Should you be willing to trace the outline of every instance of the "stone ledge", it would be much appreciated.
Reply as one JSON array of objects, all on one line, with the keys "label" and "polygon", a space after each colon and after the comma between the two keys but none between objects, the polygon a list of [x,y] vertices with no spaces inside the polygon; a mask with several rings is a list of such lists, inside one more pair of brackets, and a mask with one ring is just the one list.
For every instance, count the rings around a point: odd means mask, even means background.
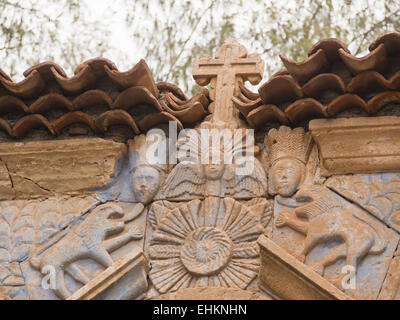
[{"label": "stone ledge", "polygon": [[361,118],[319,119],[310,121],[309,128],[315,141],[318,145],[320,151],[321,163],[321,175],[328,176],[335,174],[357,173],[364,172],[381,172],[389,170],[398,170],[400,167],[400,117],[392,116],[386,116],[384,117]]},{"label": "stone ledge", "polygon": [[54,140],[8,143],[0,143],[0,200],[27,199],[46,197],[56,194],[62,194],[75,195],[85,193],[89,193],[91,189],[101,186],[109,182],[110,178],[114,173],[115,166],[126,150],[126,144],[98,138],[80,138],[78,139]]},{"label": "stone ledge", "polygon": [[352,299],[332,284],[288,253],[266,237],[262,235],[258,238],[258,243],[260,247],[261,265],[259,276],[259,285],[261,289],[279,299],[292,300],[347,300]]},{"label": "stone ledge", "polygon": [[[148,286],[145,268],[146,270],[146,261],[141,248],[137,247],[127,255],[116,262],[69,297],[67,300],[91,300],[102,295],[106,295],[108,299],[117,300],[122,300],[136,298],[142,295],[146,292]],[[125,289],[121,290],[118,289],[118,285]],[[121,286],[121,282],[125,282],[125,284]]]}]

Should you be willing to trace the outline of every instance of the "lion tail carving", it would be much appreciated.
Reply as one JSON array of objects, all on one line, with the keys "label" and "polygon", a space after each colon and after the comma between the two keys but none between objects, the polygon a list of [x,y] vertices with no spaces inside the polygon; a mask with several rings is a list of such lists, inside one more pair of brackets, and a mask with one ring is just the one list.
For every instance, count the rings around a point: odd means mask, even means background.
[{"label": "lion tail carving", "polygon": [[30,263],[34,268],[39,269],[40,269],[40,260],[39,256],[49,248],[66,236],[67,232],[68,231],[64,230],[63,231],[57,234],[47,242],[31,250],[29,257]]},{"label": "lion tail carving", "polygon": [[374,244],[371,248],[369,252],[369,253],[374,254],[379,254],[386,250],[387,245],[387,241],[383,235],[374,226],[374,225],[365,220],[358,216],[353,214],[352,216],[361,222],[368,225],[374,233],[375,235],[374,240]]}]

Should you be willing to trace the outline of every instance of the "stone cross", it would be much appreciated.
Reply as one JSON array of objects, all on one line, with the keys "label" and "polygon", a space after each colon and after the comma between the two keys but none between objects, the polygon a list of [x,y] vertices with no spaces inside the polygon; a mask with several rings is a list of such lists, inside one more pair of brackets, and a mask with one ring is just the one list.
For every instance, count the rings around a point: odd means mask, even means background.
[{"label": "stone cross", "polygon": [[195,80],[199,85],[204,86],[210,83],[211,89],[209,98],[213,101],[210,106],[210,110],[212,114],[211,122],[218,127],[237,127],[240,125],[237,109],[233,106],[232,97],[239,95],[239,84],[247,80],[254,85],[258,84],[262,79],[264,67],[264,62],[258,54],[254,54],[248,55],[245,47],[241,45],[234,39],[227,39],[222,46],[216,53],[214,59],[207,55],[203,56],[194,62],[193,71],[193,76]]}]

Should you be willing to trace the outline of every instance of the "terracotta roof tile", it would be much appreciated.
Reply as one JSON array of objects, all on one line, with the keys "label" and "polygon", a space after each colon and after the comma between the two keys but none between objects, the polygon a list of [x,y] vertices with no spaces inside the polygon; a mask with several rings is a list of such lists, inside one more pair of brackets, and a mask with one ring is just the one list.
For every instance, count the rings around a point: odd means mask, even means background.
[{"label": "terracotta roof tile", "polygon": [[[259,94],[251,93],[251,101],[247,101],[240,95],[233,99],[233,103],[252,127],[260,127],[264,123],[274,120],[283,124],[288,122],[294,124],[306,121],[316,117],[338,117],[341,112],[358,108],[368,115],[374,115],[388,104],[400,104],[400,59],[398,55],[400,51],[400,32],[388,32],[377,38],[369,47],[370,53],[362,57],[354,57],[343,42],[337,39],[323,39],[312,46],[308,53],[308,58],[303,61],[296,62],[280,56],[286,68],[276,73],[259,88]],[[241,94],[249,97],[249,90],[241,85]]]},{"label": "terracotta roof tile", "polygon": [[101,90],[96,89],[94,90],[90,90],[83,93],[77,97],[73,100],[73,105],[76,107],[73,109],[81,109],[93,106],[104,106],[111,107],[111,106],[113,102],[111,98],[108,94]]},{"label": "terracotta roof tile", "polygon": [[139,134],[140,132],[139,128],[135,121],[129,113],[124,110],[118,109],[114,110],[110,110],[103,113],[96,119],[96,125],[102,132],[106,132],[110,126],[114,125],[123,124],[127,125],[133,130],[135,134]]},{"label": "terracotta roof tile", "polygon": [[282,124],[289,124],[289,120],[287,116],[284,112],[274,105],[261,105],[261,106],[251,111],[247,116],[247,120],[251,127],[256,128],[260,127],[263,124],[269,122],[278,122]]},{"label": "terracotta roof tile", "polygon": [[384,92],[380,93],[372,98],[368,101],[368,107],[370,115],[375,113],[381,109],[386,105],[389,103],[400,103],[400,92],[394,91],[390,91],[388,92]]},{"label": "terracotta roof tile", "polygon": [[341,41],[337,39],[333,38],[327,38],[329,39],[324,39],[319,41],[311,47],[309,51],[308,52],[308,56],[312,55],[320,49],[322,49],[326,57],[329,61],[329,62],[333,62],[337,60],[340,60],[339,49],[341,49],[345,52],[350,53],[350,52],[345,44]]},{"label": "terracotta roof tile", "polygon": [[96,125],[90,116],[80,111],[74,111],[65,114],[56,120],[53,125],[54,131],[55,133],[59,135],[60,134],[62,129],[68,126],[73,123],[83,123],[89,126],[92,131],[95,132],[97,131]]},{"label": "terracotta roof tile", "polygon": [[13,126],[12,133],[11,135],[14,137],[19,138],[26,134],[31,129],[43,126],[43,127],[47,128],[49,132],[53,135],[55,134],[54,130],[52,126],[48,120],[43,116],[38,114],[32,114],[24,117],[17,121],[17,123]]},{"label": "terracotta roof tile", "polygon": [[380,44],[384,44],[384,45],[386,49],[389,54],[394,54],[400,51],[400,33],[398,32],[386,32],[375,39],[371,45],[369,47],[369,51],[372,51],[376,49]]},{"label": "terracotta roof tile", "polygon": [[303,84],[314,76],[327,70],[329,64],[326,55],[322,49],[318,49],[318,50],[302,62],[296,62],[285,57],[280,54],[280,58],[290,74],[301,84]]},{"label": "terracotta roof tile", "polygon": [[69,94],[73,94],[81,92],[89,88],[95,84],[96,78],[95,74],[93,73],[88,65],[81,69],[79,73],[74,76],[70,78],[61,75],[57,72],[55,68],[51,68],[53,75],[57,82],[61,87],[63,91]]},{"label": "terracotta roof tile", "polygon": [[43,90],[45,86],[45,82],[37,70],[33,70],[25,79],[21,81],[16,83],[10,80],[4,78],[0,78],[0,82],[10,93],[18,96],[24,98],[30,98],[39,95],[42,90]]},{"label": "terracotta roof tile", "polygon": [[301,88],[299,84],[295,81],[293,77],[289,75],[281,75],[273,77],[261,86],[258,91],[259,91],[260,96],[265,104],[280,104],[288,101],[292,101],[303,97],[303,93]]},{"label": "terracotta roof tile", "polygon": [[371,52],[365,56],[360,58],[354,57],[350,53],[346,52],[342,49],[339,49],[339,53],[341,58],[346,65],[353,74],[358,74],[364,71],[371,70],[376,70],[382,72],[386,69],[387,61],[387,53],[384,44],[381,44]]},{"label": "terracotta roof tile", "polygon": [[341,78],[335,74],[331,73],[323,73],[314,77],[307,82],[302,88],[302,90],[306,96],[317,98],[321,97],[322,93],[327,90],[332,90],[340,94],[346,93],[346,88]]},{"label": "terracotta roof tile", "polygon": [[302,121],[315,118],[328,117],[327,112],[322,104],[316,100],[312,98],[301,99],[296,101],[286,108],[285,112],[292,123],[298,123]]},{"label": "terracotta roof tile", "polygon": [[183,129],[185,125],[193,125],[203,119],[208,113],[209,102],[207,89],[203,89],[199,94],[189,99],[176,85],[167,82],[155,83],[153,76],[145,61],[141,60],[132,68],[125,72],[120,72],[112,61],[102,58],[95,58],[85,62],[76,68],[74,76],[68,77],[60,66],[51,62],[44,62],[30,68],[24,73],[25,79],[19,82],[13,82],[8,75],[0,70],[0,131],[6,132],[10,138],[23,138],[29,131],[43,126],[51,136],[84,134],[107,135],[113,135],[115,130],[109,130],[113,126],[128,128],[128,131],[123,131],[127,138],[132,134],[138,134],[160,124],[175,120],[179,129]]},{"label": "terracotta roof tile", "polygon": [[367,104],[362,98],[355,94],[350,94],[348,93],[343,95],[339,96],[329,103],[327,110],[328,116],[333,116],[340,112],[345,110],[349,108],[352,108],[357,107],[369,112],[369,110]]},{"label": "terracotta roof tile", "polygon": [[105,65],[104,68],[110,78],[124,89],[129,87],[136,86],[142,86],[147,88],[156,99],[159,95],[158,89],[155,83],[150,70],[144,60],[142,58],[134,67],[129,70],[125,72],[120,72],[117,70],[112,70],[109,66]]},{"label": "terracotta roof tile", "polygon": [[361,73],[354,77],[348,85],[347,88],[349,93],[359,93],[359,94],[371,92],[376,92],[385,91],[391,88],[390,82],[383,76],[379,73],[375,71],[366,71]]}]

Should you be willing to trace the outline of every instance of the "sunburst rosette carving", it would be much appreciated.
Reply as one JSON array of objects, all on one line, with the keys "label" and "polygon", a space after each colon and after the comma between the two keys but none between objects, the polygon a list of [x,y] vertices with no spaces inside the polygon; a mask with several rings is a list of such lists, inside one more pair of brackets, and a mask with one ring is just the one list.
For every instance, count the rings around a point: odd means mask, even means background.
[{"label": "sunburst rosette carving", "polygon": [[218,198],[210,197],[203,201],[196,199],[181,205],[172,209],[165,207],[167,213],[159,220],[149,246],[149,255],[151,267],[149,275],[155,287],[161,294],[179,289],[203,286],[222,287],[231,287],[245,289],[258,274],[259,262],[259,254],[256,242],[263,230],[261,222],[262,218],[261,206],[248,207],[232,198]]}]

